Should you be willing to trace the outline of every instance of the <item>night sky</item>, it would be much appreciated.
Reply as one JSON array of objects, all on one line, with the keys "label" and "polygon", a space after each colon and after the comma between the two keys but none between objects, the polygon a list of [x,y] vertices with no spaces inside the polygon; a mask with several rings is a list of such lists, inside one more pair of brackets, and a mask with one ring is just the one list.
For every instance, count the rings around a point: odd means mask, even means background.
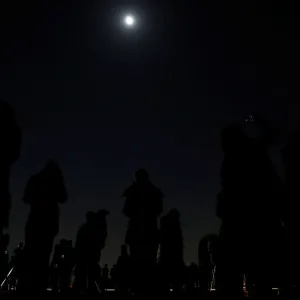
[{"label": "night sky", "polygon": [[[21,200],[28,177],[41,169],[48,158],[55,157],[61,165],[69,193],[69,202],[62,206],[59,238],[74,238],[79,225],[85,220],[85,211],[103,208],[111,211],[108,221],[109,235],[101,263],[113,264],[120,252],[120,245],[124,242],[127,220],[122,214],[123,203],[122,192],[131,182],[135,169],[142,167],[147,169],[154,184],[161,188],[165,195],[164,205],[165,211],[175,207],[181,210],[186,262],[197,261],[197,244],[204,234],[218,232],[219,223],[215,215],[216,195],[220,188],[219,172],[222,159],[219,137],[220,130],[224,124],[234,121],[242,122],[245,116],[255,110],[284,133],[272,152],[273,161],[278,164],[280,147],[286,134],[299,126],[299,91],[297,86],[299,77],[299,18],[294,9],[281,2],[278,7],[271,1],[263,1],[263,6],[256,6],[255,1],[174,1],[170,0],[150,1],[51,1],[5,1],[0,8],[1,25],[0,58],[0,98],[7,100],[15,107],[23,135],[22,156],[13,168],[11,186],[13,205],[11,217],[11,248],[23,239],[28,210]],[[123,26],[119,19],[127,11],[138,17],[136,26],[130,29]]]}]

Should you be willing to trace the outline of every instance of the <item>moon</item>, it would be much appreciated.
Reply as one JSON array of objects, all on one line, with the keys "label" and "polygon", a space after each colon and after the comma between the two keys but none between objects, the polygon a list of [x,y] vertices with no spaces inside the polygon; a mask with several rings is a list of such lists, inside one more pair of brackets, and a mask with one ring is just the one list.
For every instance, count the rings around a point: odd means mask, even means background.
[{"label": "moon", "polygon": [[124,23],[127,27],[131,27],[135,24],[135,20],[133,16],[131,15],[126,15],[124,18]]}]

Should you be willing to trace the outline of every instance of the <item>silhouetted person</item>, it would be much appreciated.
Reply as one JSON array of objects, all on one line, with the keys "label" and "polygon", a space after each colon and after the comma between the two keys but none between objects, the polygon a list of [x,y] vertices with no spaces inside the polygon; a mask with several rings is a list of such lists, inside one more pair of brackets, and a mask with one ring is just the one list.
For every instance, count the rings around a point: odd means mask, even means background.
[{"label": "silhouetted person", "polygon": [[115,268],[116,286],[117,290],[122,293],[126,293],[128,290],[130,282],[129,280],[130,268],[130,259],[126,245],[122,245],[121,248],[121,254],[118,259]]},{"label": "silhouetted person", "polygon": [[134,288],[137,293],[146,291],[147,285],[153,285],[159,239],[158,222],[158,218],[162,211],[162,203],[163,193],[150,182],[148,173],[144,169],[139,169],[135,174],[135,181],[130,187],[125,190],[123,195],[126,199],[123,211],[124,215],[129,218],[129,221],[125,240],[130,250],[130,256],[132,263],[132,280],[134,284]]},{"label": "silhouetted person", "polygon": [[30,211],[25,230],[24,264],[20,283],[21,289],[40,291],[44,291],[47,286],[49,274],[49,261],[52,250],[54,238],[58,234],[59,228],[59,203],[65,203],[67,200],[67,194],[62,172],[58,164],[53,161],[48,161],[44,169],[37,174],[31,177],[28,182],[24,194],[23,201],[30,206]]},{"label": "silhouetted person", "polygon": [[217,235],[211,234],[205,236],[200,240],[198,248],[198,252],[199,274],[199,278],[200,288],[203,294],[208,293],[206,292],[210,290],[212,284],[213,276],[214,269],[216,264],[215,260],[217,243]]},{"label": "silhouetted person", "polygon": [[12,164],[16,162],[20,156],[21,140],[21,132],[19,127],[16,122],[15,112],[11,106],[7,102],[0,100],[0,145],[1,143],[0,152],[0,240],[2,236],[3,229],[9,227],[9,216],[11,204],[11,199],[9,185],[10,175],[10,171]]},{"label": "silhouetted person", "polygon": [[299,271],[300,265],[300,260],[299,255],[300,249],[299,238],[300,232],[299,209],[298,209],[300,201],[300,190],[299,186],[300,182],[300,131],[293,134],[282,151],[282,155],[284,164],[285,177],[285,181],[287,196],[285,199],[284,212],[284,222],[286,234],[286,241],[285,246],[287,250],[285,254],[288,258],[287,264],[288,266],[284,276],[289,282],[285,283],[300,285],[300,275]]},{"label": "silhouetted person", "polygon": [[180,221],[180,212],[176,209],[172,209],[169,213],[162,217],[160,223],[161,227],[161,231],[160,264],[162,272],[162,276],[166,290],[169,291],[171,285],[175,292],[179,292],[183,284],[183,279],[184,271],[185,267],[183,257],[183,238]]},{"label": "silhouetted person", "polygon": [[[88,212],[86,215],[86,221],[79,229],[77,236],[76,244],[75,249],[76,256],[75,279],[74,288],[80,291],[89,291],[93,292],[95,288],[95,280],[100,276],[99,264],[101,256],[102,251],[105,246],[105,242],[107,237],[107,227],[106,216],[110,213],[105,210],[100,210],[96,213],[92,212]],[[88,286],[85,285],[88,281]]]},{"label": "silhouetted person", "polygon": [[281,221],[279,207],[283,189],[282,183],[274,170],[273,166],[268,154],[271,138],[267,131],[264,135],[253,138],[248,136],[239,125],[232,125],[225,128],[222,132],[222,143],[224,154],[224,158],[221,171],[221,182],[222,190],[218,197],[217,214],[222,221],[219,237],[220,247],[218,255],[217,276],[217,286],[224,296],[236,298],[242,294],[243,279],[245,273],[251,274],[258,296],[262,296],[271,290],[270,277],[264,271],[271,272],[273,263],[272,256],[275,260],[276,243],[281,227]]},{"label": "silhouetted person", "polygon": [[51,264],[51,281],[52,291],[56,291],[60,290],[60,292],[64,292],[68,289],[71,279],[71,275],[74,264],[74,254],[71,240],[62,239],[55,247],[53,258]]}]

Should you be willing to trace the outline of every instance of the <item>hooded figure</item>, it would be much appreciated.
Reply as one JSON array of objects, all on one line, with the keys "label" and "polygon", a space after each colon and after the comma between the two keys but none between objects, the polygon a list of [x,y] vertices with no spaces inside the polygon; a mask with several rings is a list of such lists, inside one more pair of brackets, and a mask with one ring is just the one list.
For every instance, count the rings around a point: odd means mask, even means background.
[{"label": "hooded figure", "polygon": [[21,132],[19,127],[16,122],[15,114],[13,109],[7,102],[0,100],[0,145],[1,143],[0,152],[0,239],[4,228],[7,228],[9,225],[9,216],[11,204],[11,199],[9,187],[10,173],[11,166],[17,161],[20,155],[21,141]]},{"label": "hooded figure", "polygon": [[48,161],[44,169],[40,172],[30,178],[25,189],[23,201],[30,206],[29,216],[26,224],[25,233],[24,263],[23,274],[19,284],[24,283],[22,288],[33,289],[37,286],[42,291],[46,289],[48,281],[49,271],[49,261],[52,250],[54,238],[58,234],[59,228],[59,203],[65,203],[67,200],[67,193],[62,173],[58,164],[53,161]]},{"label": "hooded figure", "polygon": [[284,246],[285,252],[283,256],[289,258],[285,260],[285,272],[283,272],[284,282],[287,285],[295,284],[299,288],[300,280],[300,276],[299,272],[300,262],[299,254],[300,248],[299,238],[300,226],[299,216],[298,209],[299,211],[300,190],[299,186],[300,180],[300,130],[291,136],[282,151],[282,155],[284,166],[285,183],[287,195],[285,199],[283,210],[284,212],[285,238],[285,242]]},{"label": "hooded figure", "polygon": [[249,274],[255,283],[257,293],[261,295],[267,291],[271,291],[272,283],[269,276],[263,273],[261,269],[270,270],[275,263],[274,249],[277,249],[278,235],[281,229],[280,203],[283,193],[283,184],[274,169],[268,154],[269,138],[263,136],[255,139],[248,137],[239,125],[234,124],[227,127],[222,131],[222,143],[224,154],[224,158],[221,170],[221,182],[222,192],[218,195],[217,214],[222,221],[219,237],[220,247],[218,255],[217,278],[217,284],[224,293],[231,293],[233,298],[242,295],[243,280],[245,273]]},{"label": "hooded figure", "polygon": [[[110,213],[107,211],[102,209],[97,212],[87,212],[86,217],[86,221],[79,229],[77,235],[75,250],[76,256],[75,279],[74,287],[79,290],[92,289],[95,287],[95,281],[99,275],[99,264],[101,256],[101,253],[105,246],[105,242],[107,237],[107,227],[106,216]],[[88,278],[88,286],[86,286],[87,279]]]},{"label": "hooded figure", "polygon": [[162,211],[162,203],[163,193],[150,182],[148,173],[143,169],[138,169],[135,174],[135,180],[133,184],[124,191],[125,203],[123,211],[124,215],[129,218],[129,221],[125,241],[128,246],[129,244],[131,263],[132,261],[132,282],[135,286],[135,290],[145,291],[146,287],[154,277],[153,273],[155,268],[159,241],[158,218]]}]

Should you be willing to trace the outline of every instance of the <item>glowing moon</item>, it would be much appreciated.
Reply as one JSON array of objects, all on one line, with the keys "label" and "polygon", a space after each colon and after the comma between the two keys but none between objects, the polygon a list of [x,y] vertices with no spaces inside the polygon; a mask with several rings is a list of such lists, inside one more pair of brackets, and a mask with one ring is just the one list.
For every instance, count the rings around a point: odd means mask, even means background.
[{"label": "glowing moon", "polygon": [[127,15],[126,17],[125,15],[124,22],[127,27],[132,27],[134,25],[135,21],[134,17],[130,15]]}]

